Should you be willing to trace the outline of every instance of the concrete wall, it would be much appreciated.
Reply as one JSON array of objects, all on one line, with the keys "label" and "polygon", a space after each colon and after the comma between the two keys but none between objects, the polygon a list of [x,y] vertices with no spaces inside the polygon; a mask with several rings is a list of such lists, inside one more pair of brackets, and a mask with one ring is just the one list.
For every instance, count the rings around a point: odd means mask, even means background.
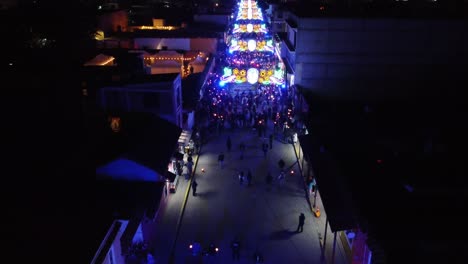
[{"label": "concrete wall", "polygon": [[134,38],[134,47],[137,49],[145,48],[145,47],[153,49],[162,49],[163,46],[165,46],[170,50],[191,50],[195,51],[199,50],[204,52],[215,53],[217,49],[217,38],[155,38]]},{"label": "concrete wall", "polygon": [[181,67],[150,67],[150,74],[160,74],[177,73],[181,73]]},{"label": "concrete wall", "polygon": [[[365,97],[380,98],[405,95],[409,96],[422,93],[428,96],[435,96],[449,86],[465,85],[468,73],[468,27],[467,21],[433,20],[377,19],[303,18],[299,18],[298,25],[297,39],[295,54],[295,82],[303,87],[324,96],[355,97],[360,98]],[[283,53],[283,57],[292,56]],[[282,50],[287,53],[287,48]]]},{"label": "concrete wall", "polygon": [[182,98],[181,81],[180,75],[171,83],[166,82],[162,83],[132,84],[126,86],[106,87],[101,88],[99,95],[99,100],[101,108],[108,111],[143,112],[151,112],[181,127],[183,125],[182,118]]},{"label": "concrete wall", "polygon": [[170,50],[190,50],[190,39],[186,38],[134,38],[135,48],[143,48],[147,47],[153,49],[162,49],[163,46],[165,46]]},{"label": "concrete wall", "polygon": [[218,39],[214,38],[192,38],[194,39],[190,39],[190,49],[188,50],[209,52],[210,53],[215,54],[217,50],[217,47]]},{"label": "concrete wall", "polygon": [[116,11],[105,13],[99,16],[98,15],[98,19],[97,24],[98,22],[97,28],[102,30],[105,32],[116,32],[120,29],[122,31],[127,31],[128,25],[128,15],[126,11],[122,10],[117,10],[119,11]]}]

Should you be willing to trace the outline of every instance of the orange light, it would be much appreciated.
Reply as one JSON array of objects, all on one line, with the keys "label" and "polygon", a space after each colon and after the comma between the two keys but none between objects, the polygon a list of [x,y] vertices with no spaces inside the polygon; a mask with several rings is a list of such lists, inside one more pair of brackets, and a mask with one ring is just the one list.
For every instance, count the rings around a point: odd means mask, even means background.
[{"label": "orange light", "polygon": [[106,60],[100,63],[99,62],[99,66],[103,66],[107,65],[107,64],[112,62],[112,60],[113,62],[115,58],[113,57],[111,57]]},{"label": "orange light", "polygon": [[110,126],[113,132],[118,132],[120,131],[121,121],[120,117],[111,117],[110,120]]},{"label": "orange light", "polygon": [[321,214],[319,209],[317,208],[314,213],[314,214],[317,218],[320,217]]}]

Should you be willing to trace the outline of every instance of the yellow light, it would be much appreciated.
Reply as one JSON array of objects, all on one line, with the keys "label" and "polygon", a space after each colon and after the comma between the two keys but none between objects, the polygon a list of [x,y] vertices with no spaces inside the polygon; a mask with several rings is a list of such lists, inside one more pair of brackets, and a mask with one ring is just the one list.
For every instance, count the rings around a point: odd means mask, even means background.
[{"label": "yellow light", "polygon": [[144,30],[173,30],[177,29],[177,27],[171,26],[141,26],[136,28],[139,28],[137,29]]},{"label": "yellow light", "polygon": [[100,62],[100,66],[104,66],[113,61],[114,59],[114,57],[110,57],[112,58],[109,58],[105,61],[101,63]]},{"label": "yellow light", "polygon": [[97,32],[96,30],[95,36],[94,34],[95,39],[100,41],[103,40],[104,40],[105,36],[103,31],[102,30],[98,30]]}]

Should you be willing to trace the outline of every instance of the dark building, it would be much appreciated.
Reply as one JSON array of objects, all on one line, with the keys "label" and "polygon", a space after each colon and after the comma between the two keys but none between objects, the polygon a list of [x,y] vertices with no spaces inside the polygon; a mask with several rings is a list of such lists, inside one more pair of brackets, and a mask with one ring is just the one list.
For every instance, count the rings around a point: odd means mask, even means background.
[{"label": "dark building", "polygon": [[361,8],[338,8],[334,6],[312,5],[308,10],[299,5],[288,6],[289,12],[281,13],[286,24],[279,51],[288,69],[287,79],[290,85],[296,85],[303,89],[310,90],[322,96],[338,98],[377,99],[385,100],[391,97],[399,97],[404,96],[416,98],[431,96],[436,97],[447,89],[453,90],[462,89],[467,83],[468,56],[466,32],[468,25],[462,14],[453,14],[442,8],[435,10],[424,8],[411,10],[401,7],[380,10],[372,7]]},{"label": "dark building", "polygon": [[447,2],[433,3],[422,1],[407,3],[375,1],[363,5],[351,0],[351,5],[332,3],[317,3],[315,7],[307,10],[301,5],[289,5],[289,12],[276,12],[275,21],[281,20],[278,13],[286,20],[285,33],[279,34],[282,39],[281,56],[288,69],[288,81],[305,95],[307,103],[307,126],[309,140],[303,150],[308,153],[323,199],[325,209],[331,216],[336,208],[330,208],[342,194],[330,178],[339,179],[350,188],[358,219],[358,227],[367,234],[367,245],[372,252],[372,259],[377,263],[437,263],[442,262],[461,263],[467,244],[461,237],[465,237],[464,224],[467,218],[462,215],[467,187],[463,180],[466,171],[461,153],[466,148],[465,129],[461,121],[466,110],[463,88],[468,84],[467,37],[466,5],[459,1],[450,6]]},{"label": "dark building", "polygon": [[450,232],[449,230],[462,230],[467,218],[462,214],[467,195],[467,186],[463,182],[465,171],[463,157],[459,155],[467,146],[464,137],[466,130],[460,121],[461,116],[460,111],[467,108],[454,101],[438,104],[434,101],[424,104],[411,101],[388,101],[384,103],[372,103],[354,100],[333,100],[316,97],[309,97],[309,121],[307,127],[310,132],[310,140],[304,150],[309,155],[319,188],[323,194],[325,210],[327,207],[327,196],[340,196],[339,189],[330,185],[330,178],[337,178],[329,173],[336,173],[350,188],[359,218],[358,225],[368,236],[367,242],[375,260],[384,260],[388,263],[422,262],[429,263],[445,262],[458,263],[463,259],[463,249],[468,246],[462,238],[466,232]]}]

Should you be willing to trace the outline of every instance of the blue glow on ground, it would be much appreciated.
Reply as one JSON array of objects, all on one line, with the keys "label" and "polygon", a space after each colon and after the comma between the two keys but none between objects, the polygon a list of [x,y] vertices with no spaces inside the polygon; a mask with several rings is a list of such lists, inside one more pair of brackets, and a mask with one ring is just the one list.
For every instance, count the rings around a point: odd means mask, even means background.
[{"label": "blue glow on ground", "polygon": [[105,178],[117,180],[136,181],[146,181],[155,182],[160,180],[160,176],[156,172],[149,168],[145,166],[124,158],[120,158],[115,160],[96,169],[96,174],[101,178]]}]

